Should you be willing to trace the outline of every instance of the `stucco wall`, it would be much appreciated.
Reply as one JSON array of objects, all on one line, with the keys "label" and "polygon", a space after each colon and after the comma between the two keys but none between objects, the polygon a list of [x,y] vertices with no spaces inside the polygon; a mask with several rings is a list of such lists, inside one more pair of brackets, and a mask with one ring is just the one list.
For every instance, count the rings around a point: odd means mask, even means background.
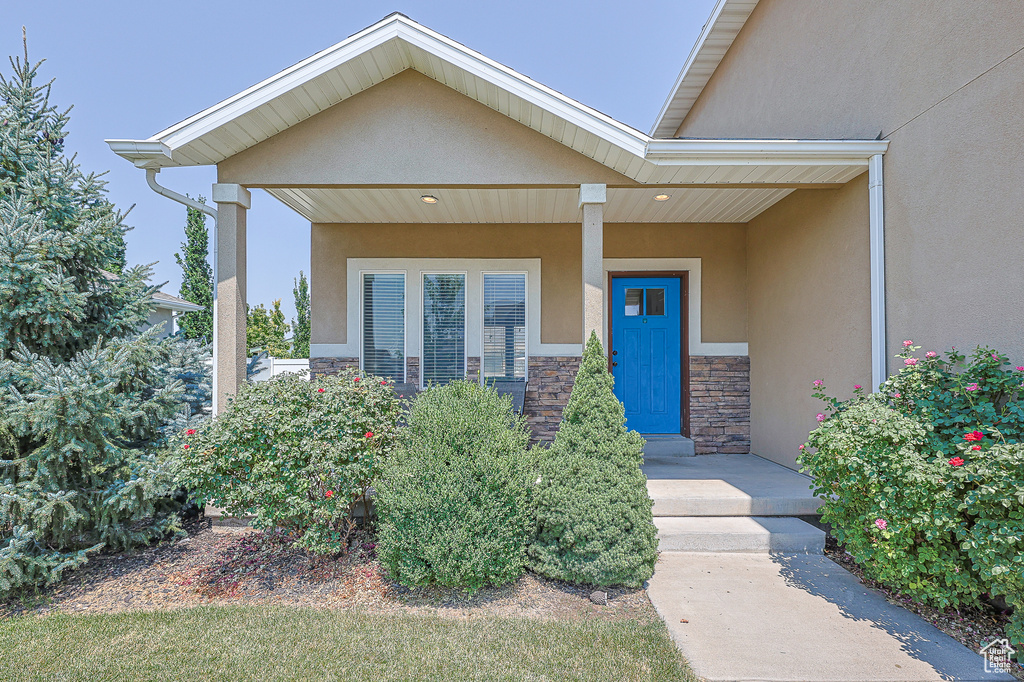
[{"label": "stucco wall", "polygon": [[[884,138],[892,140],[884,161],[889,355],[897,353],[901,340],[909,338],[935,350],[990,344],[1008,352],[1018,365],[1024,358],[1024,280],[1018,275],[1024,258],[1024,190],[1024,51],[1024,3],[935,0],[812,2],[805,0],[761,0],[678,132],[686,136],[794,138]],[[835,221],[854,225],[853,213],[839,214],[832,208]]]},{"label": "stucco wall", "polygon": [[254,186],[389,184],[436,185],[509,185],[574,186],[584,182],[634,186],[638,183],[529,128],[415,71],[407,70],[318,114],[222,162],[218,167],[218,181]]},{"label": "stucco wall", "polygon": [[[576,224],[473,225],[379,224],[313,224],[311,237],[312,343],[347,343],[347,258],[541,258],[541,341],[545,343],[581,343],[582,272],[581,267],[581,226]],[[746,342],[746,226],[727,224],[700,225],[680,224],[649,225],[607,224],[605,228],[605,256],[609,258],[629,258],[702,257],[702,329],[704,342]]]},{"label": "stucco wall", "polygon": [[851,396],[854,384],[871,384],[868,200],[866,174],[837,190],[798,190],[748,224],[749,336],[752,452],[792,467],[800,444],[804,443],[822,403],[810,396],[814,379],[825,378],[830,391],[843,397]]}]

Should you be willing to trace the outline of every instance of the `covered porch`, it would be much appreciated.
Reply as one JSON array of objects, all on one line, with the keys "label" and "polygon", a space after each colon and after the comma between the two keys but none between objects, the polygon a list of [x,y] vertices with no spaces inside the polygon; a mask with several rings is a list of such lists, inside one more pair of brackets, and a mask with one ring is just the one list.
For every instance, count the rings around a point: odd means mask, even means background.
[{"label": "covered porch", "polygon": [[698,453],[745,453],[751,449],[751,364],[772,363],[771,348],[752,360],[752,303],[750,226],[777,207],[815,204],[812,195],[855,195],[865,208],[865,221],[855,228],[871,250],[863,264],[863,287],[852,295],[870,304],[870,373],[876,385],[885,374],[881,170],[885,141],[653,139],[397,14],[148,140],[110,140],[112,150],[148,171],[152,187],[165,194],[156,172],[180,165],[217,165],[219,182],[213,188],[216,224],[215,407],[222,410],[245,378],[246,224],[252,190],[262,189],[300,213],[311,224],[312,371],[325,374],[350,365],[418,387],[459,377],[525,382],[527,415],[538,441],[553,438],[587,336],[596,333],[606,349],[630,425],[647,434],[691,437]]}]

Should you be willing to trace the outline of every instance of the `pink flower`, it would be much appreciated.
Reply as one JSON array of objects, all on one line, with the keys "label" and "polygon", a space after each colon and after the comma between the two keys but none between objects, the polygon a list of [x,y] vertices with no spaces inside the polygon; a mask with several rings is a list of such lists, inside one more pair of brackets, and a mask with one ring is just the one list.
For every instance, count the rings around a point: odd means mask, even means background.
[{"label": "pink flower", "polygon": [[878,529],[883,530],[887,530],[887,521],[881,518],[877,518],[874,523]]},{"label": "pink flower", "polygon": [[317,388],[318,392],[321,393],[325,392],[325,389],[323,388]]},{"label": "pink flower", "polygon": [[381,382],[380,380],[380,385],[385,386],[387,385],[387,381],[382,380]]},{"label": "pink flower", "polygon": [[368,439],[373,437],[374,435],[375,434],[371,431],[367,431],[364,437]]},{"label": "pink flower", "polygon": [[979,431],[974,431],[964,435],[964,440],[969,441],[980,441],[984,438],[984,434]]},{"label": "pink flower", "polygon": [[329,499],[332,497],[333,497],[334,493],[332,490],[327,490],[325,493],[325,497]]},{"label": "pink flower", "polygon": [[816,419],[819,423],[824,421],[825,420],[825,416],[823,413],[819,413],[816,415]]},{"label": "pink flower", "polygon": [[900,392],[896,392],[894,395],[895,398],[901,398],[901,394]]},{"label": "pink flower", "polygon": [[[818,379],[820,380],[816,380],[812,383],[815,388],[819,388],[823,386],[824,383],[823,380]],[[1024,370],[1024,368],[1018,368],[1023,370]]]},{"label": "pink flower", "polygon": [[937,357],[937,353],[934,351],[929,351],[925,354],[927,358],[933,358]]},{"label": "pink flower", "polygon": [[800,450],[804,450],[805,449],[805,445],[801,444],[798,449]]},{"label": "pink flower", "polygon": [[952,457],[948,462],[951,466],[958,467],[964,465],[964,460],[959,457]]},{"label": "pink flower", "polygon": [[977,444],[976,444],[971,447],[972,452],[973,451],[977,451],[981,450],[982,446]]},{"label": "pink flower", "polygon": [[860,385],[855,385],[854,388],[855,390],[859,390],[863,387]]},{"label": "pink flower", "polygon": [[903,347],[907,348],[913,345],[913,344],[912,340],[906,340],[904,341],[903,342]]},{"label": "pink flower", "polygon": [[979,390],[979,385],[976,383],[969,383],[965,390],[970,392]]},{"label": "pink flower", "polygon": [[189,429],[186,431],[186,435],[194,435],[196,432],[196,430],[194,429]]},{"label": "pink flower", "polygon": [[1024,372],[1024,366],[1017,366],[1015,369],[1018,371]]},{"label": "pink flower", "polygon": [[992,359],[994,359],[998,360],[998,355],[994,353],[991,355]]},{"label": "pink flower", "polygon": [[355,377],[354,380],[354,382],[358,382],[360,381],[360,377]]},{"label": "pink flower", "polygon": [[919,360],[916,358],[908,358],[904,360],[906,366],[913,366],[917,364]]}]

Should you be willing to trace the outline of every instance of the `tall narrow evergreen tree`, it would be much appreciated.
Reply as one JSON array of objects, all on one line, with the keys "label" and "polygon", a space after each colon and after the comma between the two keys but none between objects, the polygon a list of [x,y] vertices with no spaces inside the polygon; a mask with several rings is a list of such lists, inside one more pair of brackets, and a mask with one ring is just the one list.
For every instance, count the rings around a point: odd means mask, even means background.
[{"label": "tall narrow evergreen tree", "polygon": [[295,308],[297,317],[293,321],[292,358],[308,358],[310,353],[311,313],[311,304],[307,278],[300,269],[300,275],[293,290]]},{"label": "tall narrow evergreen tree", "polygon": [[614,380],[607,368],[607,360],[596,334],[591,334],[554,443],[540,458],[540,476],[534,488],[536,537],[529,549],[530,567],[541,575],[570,582],[601,586],[624,585],[638,587],[651,577],[657,557],[657,539],[645,477],[641,470],[644,442],[640,435],[626,429],[623,405],[613,393]]},{"label": "tall narrow evergreen tree", "polygon": [[[147,286],[148,268],[124,268],[124,217],[105,198],[104,184],[97,175],[83,173],[73,159],[62,155],[69,111],[60,112],[49,102],[50,84],[36,85],[39,65],[29,63],[26,50],[25,59],[12,59],[13,75],[0,78],[0,595],[16,587],[53,582],[65,569],[84,563],[88,552],[104,545],[117,549],[148,540],[174,527],[173,493],[175,460],[166,454],[166,431],[178,409],[182,386],[167,369],[169,347],[156,339],[156,330],[138,334],[147,319],[152,289]],[[119,272],[111,279],[103,270]]]},{"label": "tall narrow evergreen tree", "polygon": [[[175,260],[182,269],[182,282],[178,293],[182,298],[195,304],[204,306],[203,310],[184,313],[178,319],[178,325],[185,337],[189,339],[205,339],[212,342],[213,324],[213,282],[212,269],[208,261],[209,238],[205,214],[193,208],[187,208],[185,232],[186,240],[181,245],[184,256],[174,253]],[[200,195],[198,202],[203,203],[206,199]]]}]

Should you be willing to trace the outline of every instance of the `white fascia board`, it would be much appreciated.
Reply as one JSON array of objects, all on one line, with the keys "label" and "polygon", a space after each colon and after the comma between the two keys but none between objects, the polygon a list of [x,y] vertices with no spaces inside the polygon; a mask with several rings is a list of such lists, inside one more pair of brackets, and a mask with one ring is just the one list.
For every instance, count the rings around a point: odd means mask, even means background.
[{"label": "white fascia board", "polygon": [[109,139],[105,141],[114,153],[132,162],[137,166],[141,168],[169,166],[174,164],[170,148],[162,142],[149,140]]},{"label": "white fascia board", "polygon": [[394,15],[341,42],[151,137],[150,141],[161,141],[172,149],[182,146],[342,64],[395,39],[424,50],[447,62],[567,121],[641,158],[649,138],[642,133],[547,87],[401,15]]},{"label": "white fascia board", "polygon": [[724,140],[702,139],[654,139],[647,144],[646,159],[654,164],[666,166],[681,165],[816,165],[820,164],[839,165],[866,165],[872,156],[885,153],[888,146],[888,140]]},{"label": "white fascia board", "polygon": [[[728,0],[718,0],[689,54],[674,83],[667,98],[663,104],[650,131],[651,136],[656,136],[684,80],[710,34],[716,21],[721,14]],[[671,131],[674,132],[678,125]]]},{"label": "white fascia board", "polygon": [[170,310],[176,312],[191,312],[203,310],[205,306],[202,306],[186,302],[179,302],[151,299],[151,308],[156,309]]}]

